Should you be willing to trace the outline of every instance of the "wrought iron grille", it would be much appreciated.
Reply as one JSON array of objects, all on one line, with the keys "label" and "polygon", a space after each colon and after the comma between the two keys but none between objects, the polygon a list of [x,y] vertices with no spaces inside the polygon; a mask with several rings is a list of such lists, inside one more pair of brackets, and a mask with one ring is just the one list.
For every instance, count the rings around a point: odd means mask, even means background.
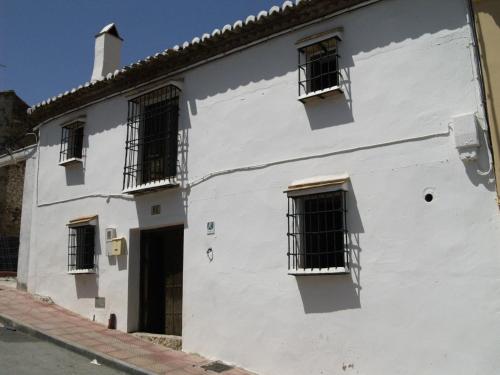
[{"label": "wrought iron grille", "polygon": [[69,227],[68,246],[68,271],[95,269],[95,254],[94,250],[95,244],[95,226],[91,225],[82,225],[84,226]]},{"label": "wrought iron grille", "polygon": [[151,92],[129,101],[128,108],[128,116],[126,150],[123,185],[123,189],[132,188],[146,183],[159,181],[175,177],[177,172],[178,132],[178,99],[180,90],[172,84],[165,87]]},{"label": "wrought iron grille", "polygon": [[61,143],[60,156],[60,162],[73,158],[82,158],[83,148],[84,122],[78,121],[71,124],[62,127]]},{"label": "wrought iron grille", "polygon": [[299,59],[298,63],[299,79],[299,96],[313,92],[330,88],[339,85],[340,78],[339,75],[339,56],[337,52],[338,48],[337,38],[332,38],[312,45],[307,46],[299,49]]},{"label": "wrought iron grille", "polygon": [[349,268],[346,216],[346,192],[341,190],[326,193],[288,198],[288,270],[326,269],[342,267],[346,269]]}]

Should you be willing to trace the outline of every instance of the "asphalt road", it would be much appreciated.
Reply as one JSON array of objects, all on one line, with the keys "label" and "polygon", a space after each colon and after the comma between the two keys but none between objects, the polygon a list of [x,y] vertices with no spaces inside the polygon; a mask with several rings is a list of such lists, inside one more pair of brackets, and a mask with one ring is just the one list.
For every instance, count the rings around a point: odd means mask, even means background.
[{"label": "asphalt road", "polygon": [[18,331],[14,331],[0,325],[0,375],[36,375],[40,374],[61,375],[84,375],[94,374],[101,375],[112,375],[123,374],[123,372],[101,365],[90,364],[91,360],[85,357],[50,343],[31,336]]}]

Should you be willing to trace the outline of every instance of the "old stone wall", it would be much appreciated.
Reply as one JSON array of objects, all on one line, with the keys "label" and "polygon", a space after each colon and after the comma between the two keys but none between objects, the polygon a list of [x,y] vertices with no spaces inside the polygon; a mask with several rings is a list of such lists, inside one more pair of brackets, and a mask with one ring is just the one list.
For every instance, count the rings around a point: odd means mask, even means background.
[{"label": "old stone wall", "polygon": [[24,161],[16,164],[0,169],[0,235],[9,236],[19,236],[19,233],[21,214],[23,187],[25,165]]},{"label": "old stone wall", "polygon": [[0,155],[7,153],[9,149],[14,150],[26,146],[34,140],[24,137],[30,128],[26,112],[27,104],[12,91],[2,91],[0,94]]}]

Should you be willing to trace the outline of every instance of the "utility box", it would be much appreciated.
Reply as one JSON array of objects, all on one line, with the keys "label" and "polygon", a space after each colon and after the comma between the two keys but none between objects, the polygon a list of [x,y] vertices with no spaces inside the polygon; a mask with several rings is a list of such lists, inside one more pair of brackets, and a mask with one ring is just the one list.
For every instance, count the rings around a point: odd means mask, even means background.
[{"label": "utility box", "polygon": [[118,255],[122,255],[125,253],[124,248],[125,244],[125,240],[122,236],[121,238],[113,238],[111,242],[112,243],[111,250],[111,254],[107,254],[109,255],[118,256]]},{"label": "utility box", "polygon": [[480,144],[478,133],[476,115],[473,113],[457,116],[453,118],[453,126],[455,142],[455,145],[459,153],[460,159],[464,161],[476,160],[478,151]]},{"label": "utility box", "polygon": [[108,256],[113,255],[112,252],[113,251],[112,246],[112,241],[115,237],[116,239],[116,228],[111,227],[107,227],[105,231],[106,237],[106,252]]}]

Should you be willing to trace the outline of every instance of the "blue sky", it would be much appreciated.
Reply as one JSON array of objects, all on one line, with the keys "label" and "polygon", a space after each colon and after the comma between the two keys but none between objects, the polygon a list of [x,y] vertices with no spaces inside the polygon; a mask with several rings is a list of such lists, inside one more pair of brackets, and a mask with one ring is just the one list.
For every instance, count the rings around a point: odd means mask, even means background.
[{"label": "blue sky", "polygon": [[122,65],[128,64],[203,34],[247,16],[280,3],[279,1],[265,0],[110,0],[0,0],[0,65],[0,90],[14,89],[21,98],[31,105],[84,83],[90,79],[93,64],[94,36],[102,27],[111,22],[115,22],[124,41],[122,52]]}]

